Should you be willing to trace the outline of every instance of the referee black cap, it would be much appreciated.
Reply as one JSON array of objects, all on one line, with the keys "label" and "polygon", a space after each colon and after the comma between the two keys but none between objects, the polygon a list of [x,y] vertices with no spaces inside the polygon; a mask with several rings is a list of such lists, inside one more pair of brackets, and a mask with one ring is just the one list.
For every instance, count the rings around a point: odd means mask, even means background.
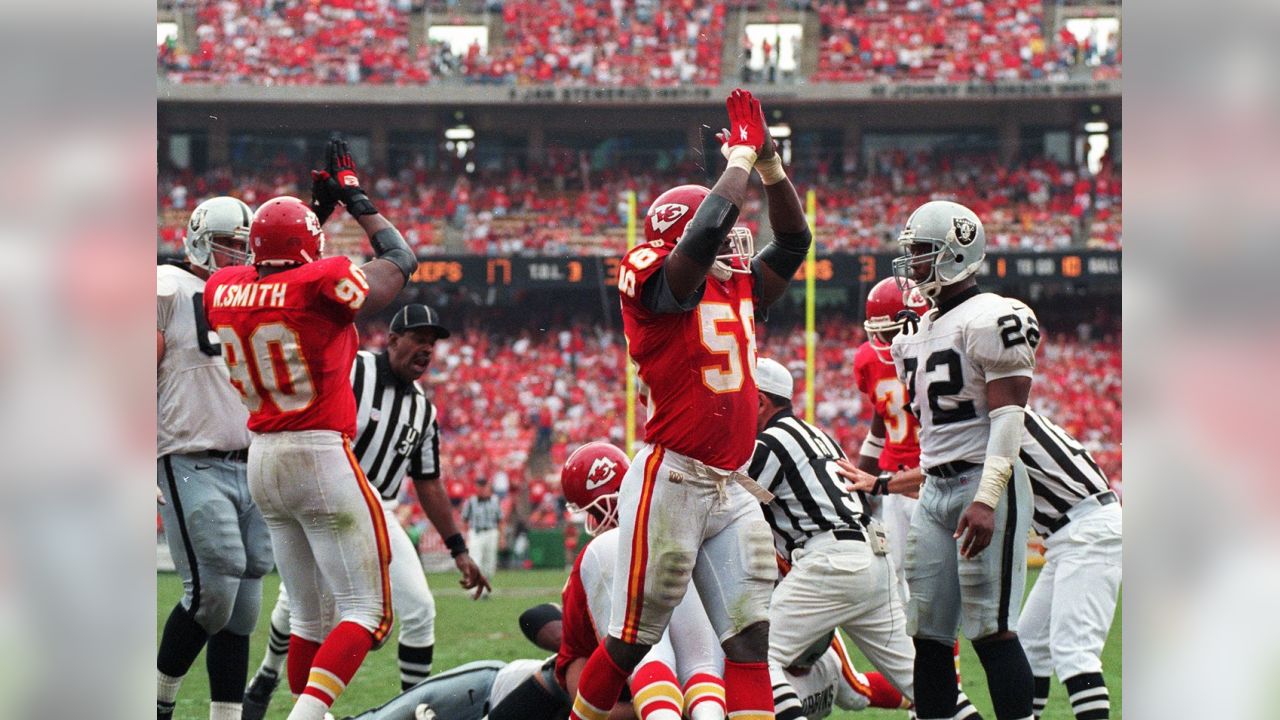
[{"label": "referee black cap", "polygon": [[398,310],[391,322],[389,328],[392,333],[401,334],[408,330],[418,328],[429,328],[435,330],[438,338],[448,338],[451,334],[445,327],[440,324],[438,315],[435,310],[424,304],[409,304]]}]

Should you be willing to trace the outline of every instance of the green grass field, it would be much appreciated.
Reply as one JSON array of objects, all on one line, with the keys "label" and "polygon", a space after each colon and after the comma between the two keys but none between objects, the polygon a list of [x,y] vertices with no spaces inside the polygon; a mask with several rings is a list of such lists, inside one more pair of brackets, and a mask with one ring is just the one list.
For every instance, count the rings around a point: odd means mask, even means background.
[{"label": "green grass field", "polygon": [[[487,659],[507,660],[545,656],[523,638],[516,621],[520,612],[535,603],[557,601],[567,574],[555,571],[500,572],[494,582],[495,594],[488,600],[473,602],[457,587],[455,574],[430,574],[429,581],[437,601],[435,671],[441,671],[472,660]],[[394,636],[381,651],[371,654],[333,711],[340,718],[382,703],[399,692],[399,683]],[[201,720],[208,717],[208,684],[203,662],[200,658],[184,682],[177,701],[176,720]],[[1104,668],[1112,699],[1114,718],[1121,718],[1121,610],[1116,618],[1104,654]],[[970,646],[962,645],[962,674],[966,691],[987,719],[993,718],[982,669]],[[252,642],[251,671],[257,667],[265,648],[268,614],[278,591],[279,576],[272,574],[264,580],[263,615]],[[157,641],[165,619],[182,592],[179,578],[173,573],[160,573],[157,584]],[[1045,720],[1070,720],[1072,716],[1063,688],[1055,680]],[[284,720],[291,700],[287,688],[282,681],[267,717],[272,720]],[[832,717],[856,717],[866,720],[904,719],[906,712],[871,710],[856,714],[838,711]],[[854,658],[859,670],[872,669],[863,657]],[[1037,572],[1032,571],[1028,584],[1028,589]]]}]

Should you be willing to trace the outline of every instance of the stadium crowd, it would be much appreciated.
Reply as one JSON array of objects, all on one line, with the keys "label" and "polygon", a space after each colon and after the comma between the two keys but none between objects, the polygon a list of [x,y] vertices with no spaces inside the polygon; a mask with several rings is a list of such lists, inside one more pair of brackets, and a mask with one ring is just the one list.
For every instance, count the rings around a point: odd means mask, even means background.
[{"label": "stadium crowd", "polygon": [[[528,329],[511,337],[469,328],[437,344],[437,357],[423,381],[440,412],[442,465],[449,495],[457,504],[473,493],[476,478],[491,479],[509,515],[522,487],[527,485],[530,508],[536,510],[558,498],[558,470],[569,450],[585,442],[603,439],[622,445],[624,436],[624,349],[621,333],[598,326],[577,324],[535,332]],[[1086,338],[1089,326],[1082,326],[1079,337],[1049,336],[1040,351],[1032,404],[1085,444],[1114,484],[1121,482],[1121,394],[1119,337]],[[820,322],[815,372],[817,421],[851,454],[861,445],[870,420],[870,408],[858,391],[853,377],[854,353],[865,338],[861,324],[843,317]],[[804,337],[802,328],[773,332],[760,326],[760,355],[784,362],[796,378],[797,413],[804,411]],[[370,326],[361,335],[366,348],[377,349],[386,341],[385,327]],[[404,522],[418,525],[425,521],[415,503],[408,502]],[[643,437],[643,412],[640,408],[638,436]],[[555,518],[544,510],[538,516]]]},{"label": "stadium crowd", "polygon": [[862,82],[876,80],[927,80],[946,82],[1013,80],[1069,80],[1072,68],[1082,65],[1091,68],[1095,79],[1117,77],[1121,58],[1118,48],[1102,48],[1091,36],[1081,40],[1064,27],[1054,37],[1045,36],[1043,4],[1038,0],[991,0],[966,2],[962,0],[871,0],[864,2],[833,0],[816,5],[822,30],[818,67],[811,80],[831,82]]},{"label": "stadium crowd", "polygon": [[[812,171],[818,187],[817,239],[819,252],[893,249],[897,231],[912,208],[932,198],[952,198],[975,209],[986,221],[989,247],[994,250],[1042,250],[1078,246],[1119,249],[1120,172],[1107,162],[1097,175],[1040,157],[1005,168],[991,155],[933,157],[930,153],[883,152],[864,172],[834,168],[824,159]],[[688,162],[663,172],[591,171],[571,162],[558,162],[554,172],[518,169],[482,170],[472,176],[428,172],[425,163],[415,163],[393,175],[375,175],[374,188],[414,249],[423,254],[444,253],[446,224],[456,229],[459,240],[453,252],[496,255],[620,254],[625,250],[626,191],[637,192],[636,212],[642,214],[660,189],[684,182],[702,182],[701,171]],[[187,212],[202,199],[232,191],[232,171],[223,167],[203,174],[175,171],[160,174],[158,244],[161,252],[179,251]],[[305,196],[309,189],[298,184],[306,172],[283,163],[280,168],[235,176],[234,188],[251,206],[280,193]],[[331,222],[327,233],[344,252],[368,252],[362,232],[341,212]],[[743,212],[743,223],[757,231],[762,207],[754,195]],[[538,178],[556,177],[556,184]]]},{"label": "stadium crowd", "polygon": [[[495,16],[487,52],[476,42],[462,50],[439,40],[413,40],[411,16],[421,8],[408,0],[337,0],[322,3],[300,0],[176,0],[168,9],[195,29],[158,43],[158,72],[171,83],[230,83],[272,85],[365,84],[418,85],[454,78],[473,83],[633,86],[717,85],[721,80],[727,12],[752,4],[723,0],[707,3],[690,0],[563,0],[547,3],[530,0],[497,0],[486,4]],[[1046,38],[1041,0],[869,0],[792,4],[816,12],[821,30],[817,68],[808,80],[828,82],[911,80],[956,81],[1014,79],[1066,79],[1072,68],[1087,67],[1097,79],[1119,75],[1120,51],[1064,30]],[[445,24],[464,21],[462,16],[446,15]]]}]

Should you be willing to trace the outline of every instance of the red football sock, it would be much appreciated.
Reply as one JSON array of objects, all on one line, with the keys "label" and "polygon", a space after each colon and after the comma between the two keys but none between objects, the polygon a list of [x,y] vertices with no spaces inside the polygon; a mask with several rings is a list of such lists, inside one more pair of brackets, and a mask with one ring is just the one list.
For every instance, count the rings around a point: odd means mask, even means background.
[{"label": "red football sock", "polygon": [[632,692],[633,704],[640,720],[680,720],[683,708],[683,696],[675,673],[666,663],[655,661],[646,663],[637,669],[630,684]]},{"label": "red football sock", "polygon": [[960,643],[957,637],[953,647],[953,654],[957,684],[960,685],[961,681],[960,669],[961,665],[960,654]]},{"label": "red football sock", "polygon": [[767,663],[738,663],[726,659],[724,665],[724,683],[726,687],[726,706],[730,720],[773,720],[774,716],[773,692]]},{"label": "red football sock", "polygon": [[577,696],[574,701],[571,713],[570,720],[605,720],[619,697],[628,675],[615,664],[602,643],[598,645],[584,667],[579,680]]},{"label": "red football sock", "polygon": [[871,707],[893,709],[901,709],[907,707],[903,694],[879,672],[869,672],[864,674],[870,691],[869,701]]},{"label": "red football sock", "polygon": [[697,673],[690,677],[684,688],[684,696],[685,714],[692,720],[723,720],[727,714],[725,699],[725,686],[722,678],[708,673]]},{"label": "red football sock", "polygon": [[369,630],[353,622],[343,621],[336,626],[316,653],[302,694],[312,696],[330,707],[342,693],[360,666],[373,644],[373,635]]},{"label": "red football sock", "polygon": [[306,686],[309,673],[315,656],[321,645],[320,643],[302,638],[296,635],[290,635],[287,653],[287,673],[290,690],[294,696],[301,695]]}]

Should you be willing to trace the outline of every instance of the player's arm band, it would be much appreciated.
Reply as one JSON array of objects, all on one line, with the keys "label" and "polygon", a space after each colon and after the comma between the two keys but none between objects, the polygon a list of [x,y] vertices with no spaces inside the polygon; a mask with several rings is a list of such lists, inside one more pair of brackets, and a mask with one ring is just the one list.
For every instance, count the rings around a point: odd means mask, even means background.
[{"label": "player's arm band", "polygon": [[789,232],[775,231],[774,241],[764,248],[753,262],[758,262],[769,268],[786,280],[793,278],[806,259],[812,239],[812,233],[807,229],[797,232]]},{"label": "player's arm band", "polygon": [[343,202],[349,214],[355,217],[378,214],[378,211],[372,203],[367,195],[360,189],[348,190]]},{"label": "player's arm band", "polygon": [[686,227],[682,237],[674,249],[706,270],[711,268],[719,252],[720,247],[739,216],[740,209],[726,198],[712,192],[703,201]]},{"label": "player's arm band", "polygon": [[392,262],[400,269],[406,280],[410,278],[417,268],[417,261],[415,256],[400,233],[393,227],[388,227],[377,231],[370,237],[371,244],[377,257]]},{"label": "player's arm band", "polygon": [[461,533],[456,533],[444,539],[445,546],[450,550],[451,556],[455,558],[463,554],[469,553],[464,537]]},{"label": "player's arm band", "polygon": [[990,431],[983,470],[975,500],[995,509],[1013,472],[1013,465],[1019,454],[1024,428],[1024,407],[1009,405],[999,407],[989,412]]},{"label": "player's arm band", "polygon": [[885,447],[884,439],[869,432],[862,445],[860,451],[860,455],[869,457],[877,460],[881,455]]}]

